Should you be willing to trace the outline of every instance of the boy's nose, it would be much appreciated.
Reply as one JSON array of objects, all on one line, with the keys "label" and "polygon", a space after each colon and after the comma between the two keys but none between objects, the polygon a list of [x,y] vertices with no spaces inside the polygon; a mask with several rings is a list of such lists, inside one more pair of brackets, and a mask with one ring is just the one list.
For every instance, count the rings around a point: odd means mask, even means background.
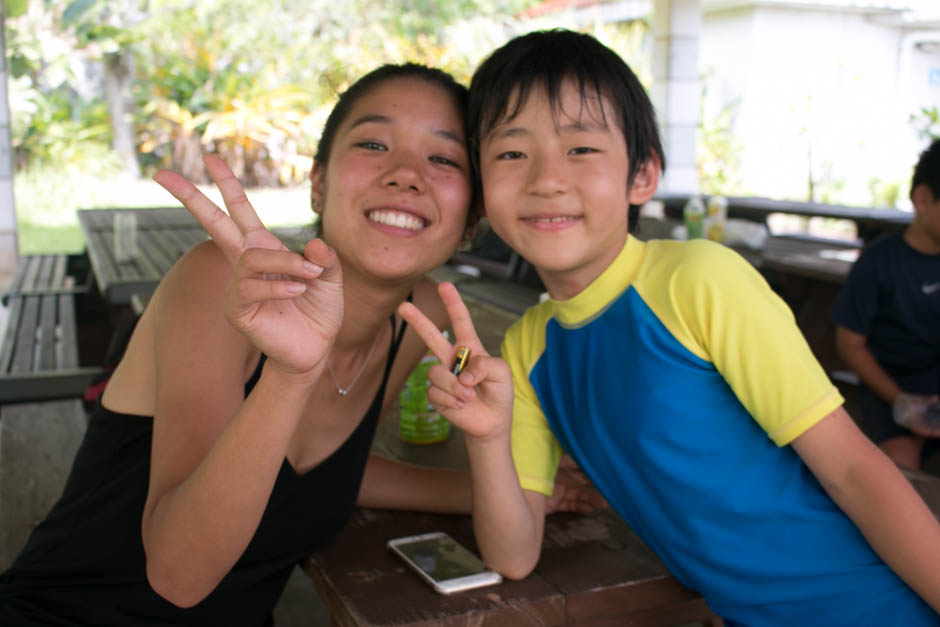
[{"label": "boy's nose", "polygon": [[529,175],[528,188],[529,193],[541,196],[553,196],[565,193],[569,187],[569,180],[562,160],[550,157],[540,157],[535,159]]}]

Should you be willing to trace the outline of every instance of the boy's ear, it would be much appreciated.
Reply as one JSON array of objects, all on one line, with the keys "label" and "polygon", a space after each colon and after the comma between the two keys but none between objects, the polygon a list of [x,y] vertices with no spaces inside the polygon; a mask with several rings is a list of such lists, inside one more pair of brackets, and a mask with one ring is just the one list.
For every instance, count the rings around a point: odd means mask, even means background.
[{"label": "boy's ear", "polygon": [[314,161],[309,176],[311,184],[311,206],[314,212],[318,214],[322,213],[323,183],[323,179],[325,170],[318,161]]},{"label": "boy's ear", "polygon": [[628,193],[628,200],[631,205],[642,205],[655,194],[661,174],[661,163],[659,158],[656,154],[652,154],[638,169]]}]

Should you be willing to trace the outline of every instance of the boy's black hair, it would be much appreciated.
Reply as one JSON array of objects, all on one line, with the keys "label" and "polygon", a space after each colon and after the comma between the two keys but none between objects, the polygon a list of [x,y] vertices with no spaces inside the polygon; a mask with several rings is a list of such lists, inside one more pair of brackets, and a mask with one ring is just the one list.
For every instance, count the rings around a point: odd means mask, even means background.
[{"label": "boy's black hair", "polygon": [[[327,167],[336,133],[339,128],[346,120],[351,110],[358,101],[388,80],[403,78],[415,78],[440,87],[452,97],[462,120],[466,121],[468,101],[468,88],[459,83],[447,72],[420,64],[411,62],[400,64],[385,64],[362,76],[340,95],[338,100],[331,111],[323,128],[314,159],[322,167]],[[481,213],[481,207],[478,198],[479,187],[474,185],[467,221],[468,226],[476,226]]]},{"label": "boy's black hair", "polygon": [[[559,113],[562,87],[567,80],[573,81],[581,94],[583,104],[597,96],[603,97],[608,105],[602,113],[605,117],[612,113],[626,140],[629,162],[628,187],[632,184],[639,169],[651,156],[657,156],[664,171],[666,163],[653,107],[647,93],[634,73],[618,54],[589,35],[563,29],[554,29],[532,32],[516,37],[490,54],[474,73],[470,87],[468,118],[468,132],[471,160],[475,173],[475,184],[481,185],[479,173],[479,153],[482,141],[499,122],[514,119],[534,90],[545,89],[554,115]],[[636,224],[640,206],[630,205],[628,223],[631,232]]]},{"label": "boy's black hair", "polygon": [[913,200],[914,188],[921,184],[926,184],[933,194],[935,199],[940,199],[940,138],[932,141],[929,147],[921,153],[918,161],[915,167],[910,188],[910,195]]}]

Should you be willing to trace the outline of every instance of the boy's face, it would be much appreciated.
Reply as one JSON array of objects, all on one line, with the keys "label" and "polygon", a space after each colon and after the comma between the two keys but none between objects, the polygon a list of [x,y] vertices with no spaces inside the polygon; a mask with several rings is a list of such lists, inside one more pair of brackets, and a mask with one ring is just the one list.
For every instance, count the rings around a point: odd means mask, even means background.
[{"label": "boy's face", "polygon": [[619,253],[627,236],[628,207],[631,202],[640,204],[651,196],[658,180],[658,167],[652,186],[648,191],[648,168],[642,168],[631,191],[627,189],[628,161],[626,141],[616,122],[610,103],[592,96],[583,101],[575,83],[567,82],[562,87],[559,110],[553,114],[544,89],[533,90],[515,118],[500,120],[481,141],[480,162],[486,216],[495,232],[534,266],[554,299],[568,298],[578,293],[599,275]]}]

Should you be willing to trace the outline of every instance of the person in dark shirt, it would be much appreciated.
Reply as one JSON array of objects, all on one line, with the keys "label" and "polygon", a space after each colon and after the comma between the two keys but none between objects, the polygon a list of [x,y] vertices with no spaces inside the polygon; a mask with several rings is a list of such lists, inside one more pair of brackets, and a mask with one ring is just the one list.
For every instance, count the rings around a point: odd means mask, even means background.
[{"label": "person in dark shirt", "polygon": [[938,449],[940,426],[938,399],[940,392],[940,140],[934,140],[920,156],[913,173],[910,194],[914,209],[913,220],[904,229],[881,236],[868,245],[853,266],[833,310],[832,319],[836,326],[837,348],[842,359],[858,376],[862,385],[860,425],[873,441],[898,465],[918,469],[927,455]]}]

